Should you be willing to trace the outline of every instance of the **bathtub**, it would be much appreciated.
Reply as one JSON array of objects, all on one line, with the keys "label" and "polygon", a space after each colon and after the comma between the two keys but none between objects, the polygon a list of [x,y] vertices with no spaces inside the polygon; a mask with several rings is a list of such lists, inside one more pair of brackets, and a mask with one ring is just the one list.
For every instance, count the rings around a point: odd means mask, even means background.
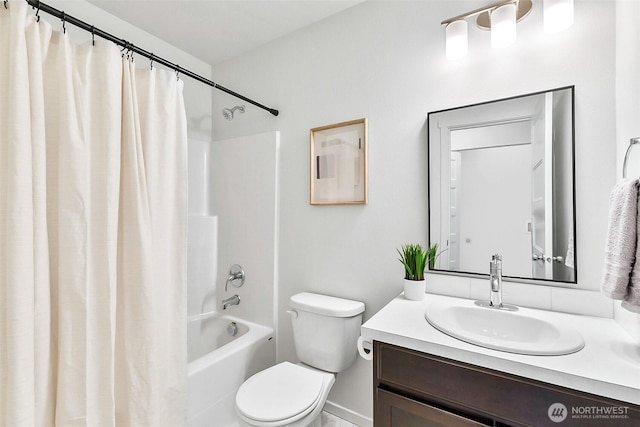
[{"label": "bathtub", "polygon": [[273,329],[240,319],[215,313],[189,317],[188,322],[188,363],[187,398],[187,427],[230,427],[236,425],[235,406],[235,393],[240,386],[249,376],[275,364],[275,342]]}]

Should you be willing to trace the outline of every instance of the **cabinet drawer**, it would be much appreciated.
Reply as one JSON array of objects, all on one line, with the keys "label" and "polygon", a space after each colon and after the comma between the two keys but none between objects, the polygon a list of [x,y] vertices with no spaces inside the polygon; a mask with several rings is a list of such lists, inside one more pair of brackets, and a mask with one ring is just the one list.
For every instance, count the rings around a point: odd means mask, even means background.
[{"label": "cabinet drawer", "polygon": [[[375,372],[374,387],[381,387],[430,401],[440,405],[486,415],[500,421],[517,425],[530,425],[535,426],[558,425],[551,421],[550,408],[552,415],[558,417],[564,414],[567,418],[562,425],[574,425],[585,426],[592,422],[597,425],[603,426],[603,418],[584,417],[586,411],[596,411],[608,413],[608,417],[620,416],[621,425],[640,425],[640,410],[638,406],[612,400],[463,363],[383,343],[376,342],[374,350],[375,360]],[[572,413],[572,408],[578,408],[582,413]],[[562,406],[551,406],[558,403]]]},{"label": "cabinet drawer", "polygon": [[376,426],[399,427],[447,427],[451,426],[462,427],[486,427],[492,424],[483,423],[455,414],[451,413],[425,403],[418,401],[377,388],[375,397],[377,403],[375,415]]}]

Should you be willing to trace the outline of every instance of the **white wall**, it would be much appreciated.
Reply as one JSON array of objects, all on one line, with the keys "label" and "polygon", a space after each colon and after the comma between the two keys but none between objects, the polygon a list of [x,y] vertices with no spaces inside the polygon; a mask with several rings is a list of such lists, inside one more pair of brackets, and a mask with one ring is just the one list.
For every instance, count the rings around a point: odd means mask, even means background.
[{"label": "white wall", "polygon": [[[278,311],[279,321],[278,358],[295,360],[289,320],[284,312],[290,296],[299,291],[313,291],[365,301],[367,319],[401,291],[402,268],[395,251],[402,243],[427,240],[426,115],[431,111],[570,85],[576,86],[576,125],[578,286],[583,289],[598,290],[607,221],[607,199],[615,178],[615,3],[605,0],[576,2],[575,23],[569,30],[553,36],[543,34],[541,2],[535,2],[531,15],[518,25],[518,42],[505,50],[491,50],[489,33],[470,28],[470,55],[456,63],[445,60],[442,20],[474,8],[478,3],[443,1],[368,1],[306,29],[213,68],[216,79],[282,112],[277,118],[248,105],[246,113],[232,123],[214,114],[214,140],[273,130],[281,130],[281,203]],[[309,128],[362,117],[369,118],[369,204],[365,206],[309,206]],[[371,363],[359,360],[354,367],[339,376],[328,400],[363,417],[372,416]],[[225,94],[213,93],[214,112],[238,103]]]},{"label": "white wall", "polygon": [[[640,22],[640,1],[618,0],[616,18],[617,54],[616,58],[617,66],[616,105],[617,112],[616,123],[617,158],[616,181],[622,178],[622,161],[630,139],[634,137],[640,137],[640,78],[638,74],[640,67],[640,55],[638,55],[638,22]],[[640,316],[629,312],[620,307],[620,303],[615,303],[615,317],[625,329],[640,342]],[[635,146],[630,156],[629,155],[627,177],[640,177],[640,147]]]}]

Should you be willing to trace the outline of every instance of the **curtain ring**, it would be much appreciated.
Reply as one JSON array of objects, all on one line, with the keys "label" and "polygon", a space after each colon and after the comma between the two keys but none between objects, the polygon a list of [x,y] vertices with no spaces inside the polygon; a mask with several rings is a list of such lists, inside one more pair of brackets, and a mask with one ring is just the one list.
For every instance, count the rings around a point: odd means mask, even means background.
[{"label": "curtain ring", "polygon": [[155,54],[151,53],[150,62],[150,70],[153,70],[154,55]]},{"label": "curtain ring", "polygon": [[177,82],[179,79],[179,65],[176,64],[176,70],[175,68],[176,77]]},{"label": "curtain ring", "polygon": [[92,24],[91,28],[92,40],[92,46],[95,46],[95,28]]},{"label": "curtain ring", "polygon": [[8,0],[4,0],[4,8],[7,9],[8,9]]},{"label": "curtain ring", "polygon": [[62,13],[62,18],[61,16],[63,28],[63,33],[66,34],[66,16],[64,10]]},{"label": "curtain ring", "polygon": [[38,22],[39,24],[40,18],[39,14],[40,10],[40,2],[39,0],[37,2],[35,18],[36,16],[36,22]]}]

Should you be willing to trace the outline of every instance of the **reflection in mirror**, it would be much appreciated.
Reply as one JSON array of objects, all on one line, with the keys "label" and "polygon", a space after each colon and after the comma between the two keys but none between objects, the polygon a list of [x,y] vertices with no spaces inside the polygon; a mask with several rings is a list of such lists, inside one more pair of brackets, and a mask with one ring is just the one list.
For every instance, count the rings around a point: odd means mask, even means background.
[{"label": "reflection in mirror", "polygon": [[549,91],[428,113],[429,162],[429,244],[438,243],[446,249],[439,258],[435,270],[460,273],[488,274],[491,255],[497,253],[503,256],[503,273],[505,277],[576,283],[574,152],[574,87],[568,87]]}]

